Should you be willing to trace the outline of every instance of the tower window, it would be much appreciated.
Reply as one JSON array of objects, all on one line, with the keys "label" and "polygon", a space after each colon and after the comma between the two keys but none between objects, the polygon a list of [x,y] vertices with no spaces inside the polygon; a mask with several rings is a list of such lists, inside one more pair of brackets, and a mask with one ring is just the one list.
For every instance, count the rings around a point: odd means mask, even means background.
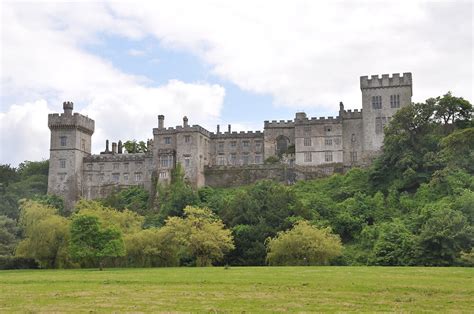
[{"label": "tower window", "polygon": [[219,142],[218,145],[218,149],[219,151],[223,151],[224,149],[224,142]]},{"label": "tower window", "polygon": [[234,153],[230,155],[230,164],[232,165],[236,165],[237,161],[237,157],[235,153]]},{"label": "tower window", "polygon": [[376,134],[380,134],[383,133],[383,130],[385,126],[387,123],[387,118],[385,117],[377,117],[375,121],[375,132]]},{"label": "tower window", "polygon": [[64,168],[62,169],[66,168],[66,160],[64,159],[60,159],[59,162],[60,168]]},{"label": "tower window", "polygon": [[86,150],[85,139],[81,139],[81,147],[84,152]]},{"label": "tower window", "polygon": [[184,136],[185,142],[186,143],[190,143],[191,137],[190,139],[190,135],[186,135]]},{"label": "tower window", "polygon": [[123,175],[124,181],[128,181],[129,179],[129,174],[128,173],[124,173]]},{"label": "tower window", "polygon": [[159,178],[162,179],[166,179],[168,176],[166,171],[161,171],[163,172],[159,172]]},{"label": "tower window", "polygon": [[165,137],[164,140],[165,144],[171,144],[171,137]]},{"label": "tower window", "polygon": [[119,163],[114,163],[113,166],[114,171],[115,170],[119,169]]},{"label": "tower window", "polygon": [[312,144],[311,138],[304,138],[304,146],[311,146]]},{"label": "tower window", "polygon": [[237,142],[235,141],[231,141],[230,144],[231,147],[235,148],[237,144]]},{"label": "tower window", "polygon": [[160,156],[159,161],[160,159],[160,166],[166,168],[168,168],[172,166],[173,161],[173,157],[172,156],[168,156],[164,155],[166,156]]},{"label": "tower window", "polygon": [[372,96],[372,105],[373,109],[381,109],[382,107],[382,97],[380,96]]},{"label": "tower window", "polygon": [[341,141],[341,139],[339,138],[335,138],[334,141],[335,146],[336,145],[340,145]]},{"label": "tower window", "polygon": [[326,138],[325,141],[325,145],[328,146],[332,146],[332,139],[328,138]]},{"label": "tower window", "polygon": [[258,155],[255,155],[255,163],[257,164],[261,164],[262,162],[262,156],[260,154],[256,154]]},{"label": "tower window", "polygon": [[244,148],[248,148],[249,146],[249,141],[243,141],[242,143]]},{"label": "tower window", "polygon": [[304,155],[304,161],[307,162],[312,162],[312,156],[311,152],[305,152]]},{"label": "tower window", "polygon": [[190,156],[184,156],[184,163],[185,167],[189,167],[190,165]]},{"label": "tower window", "polygon": [[225,165],[225,156],[221,155],[220,154],[217,158],[217,161],[218,165]]},{"label": "tower window", "polygon": [[119,180],[120,174],[118,173],[113,173],[112,175],[112,179],[114,182],[118,182]]},{"label": "tower window", "polygon": [[390,102],[391,108],[399,108],[400,106],[400,99],[399,95],[391,95],[390,98]]},{"label": "tower window", "polygon": [[328,162],[332,162],[333,160],[333,156],[331,151],[326,151],[325,154],[325,161]]},{"label": "tower window", "polygon": [[243,165],[248,165],[249,163],[249,156],[248,154],[244,154],[242,158],[243,162]]},{"label": "tower window", "polygon": [[142,173],[140,172],[136,172],[135,175],[135,181],[138,182],[142,180]]},{"label": "tower window", "polygon": [[67,136],[60,136],[60,146],[64,147],[65,146],[67,145]]}]

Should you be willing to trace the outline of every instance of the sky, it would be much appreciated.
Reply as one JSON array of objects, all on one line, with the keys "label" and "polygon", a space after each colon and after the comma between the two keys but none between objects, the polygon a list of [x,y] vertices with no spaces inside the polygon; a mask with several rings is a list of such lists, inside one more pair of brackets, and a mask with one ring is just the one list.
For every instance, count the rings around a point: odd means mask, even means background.
[{"label": "sky", "polygon": [[157,126],[157,115],[165,114],[165,127],[181,125],[183,116],[187,115],[190,124],[198,124],[214,132],[218,123],[223,130],[231,123],[233,131],[262,129],[264,120],[293,119],[296,111],[304,111],[311,117],[337,116],[340,100],[348,110],[361,108],[359,77],[366,75],[413,72],[413,101],[418,102],[452,91],[454,95],[473,101],[473,5],[471,1],[234,1],[209,0],[193,1],[36,1],[28,2],[7,0],[0,2],[1,32],[0,59],[1,87],[0,94],[0,163],[15,166],[26,160],[34,161],[48,159],[50,134],[47,125],[47,114],[62,112],[62,101],[74,101],[74,110],[95,119],[96,129],[92,139],[93,154],[104,150],[106,138],[111,141],[152,138],[152,128]]}]

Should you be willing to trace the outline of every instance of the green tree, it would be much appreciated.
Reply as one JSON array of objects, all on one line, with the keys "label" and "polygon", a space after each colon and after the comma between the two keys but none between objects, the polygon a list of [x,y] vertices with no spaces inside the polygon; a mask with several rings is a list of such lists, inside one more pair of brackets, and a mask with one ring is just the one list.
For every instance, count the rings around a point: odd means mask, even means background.
[{"label": "green tree", "polygon": [[35,201],[28,200],[21,202],[21,211],[19,224],[23,232],[24,238],[18,245],[16,249],[15,256],[33,258],[37,260],[43,268],[59,268],[71,266],[71,264],[67,250],[69,238],[69,221],[65,218],[58,215],[56,209]]},{"label": "green tree", "polygon": [[103,270],[104,259],[118,257],[125,255],[125,248],[121,232],[117,229],[113,227],[106,228],[102,227],[98,217],[79,214],[73,217],[70,230],[71,235],[70,250],[71,256],[75,259],[80,260],[91,259],[97,262],[100,270]]},{"label": "green tree", "polygon": [[148,148],[145,142],[143,141],[136,142],[138,141],[134,139],[135,140],[129,140],[124,143],[123,146],[127,152],[131,154],[134,153],[144,153],[148,151]]},{"label": "green tree", "polygon": [[19,229],[17,226],[16,222],[12,219],[6,216],[0,216],[0,256],[13,255],[15,247],[18,242],[18,237]]},{"label": "green tree", "polygon": [[332,234],[331,230],[327,228],[323,229],[319,229],[311,225],[306,221],[300,221],[295,224],[293,228],[287,231],[279,232],[276,237],[268,240],[267,245],[268,252],[267,256],[267,260],[270,265],[327,265],[332,258],[341,255],[342,245],[340,239],[337,235]]},{"label": "green tree", "polygon": [[192,258],[197,266],[211,266],[213,262],[219,261],[223,259],[225,253],[226,253],[234,248],[233,240],[231,232],[225,228],[221,220],[207,208],[201,208],[188,206],[184,209],[185,217],[171,217],[166,220],[166,224],[163,228],[165,231],[175,235],[177,242],[181,244],[185,250],[184,255]]},{"label": "green tree", "polygon": [[141,215],[145,215],[148,214],[148,210],[149,194],[145,189],[139,186],[133,186],[126,189],[123,189],[112,193],[105,198],[100,201],[105,206],[114,208],[117,210],[122,211],[126,209],[137,213]]}]

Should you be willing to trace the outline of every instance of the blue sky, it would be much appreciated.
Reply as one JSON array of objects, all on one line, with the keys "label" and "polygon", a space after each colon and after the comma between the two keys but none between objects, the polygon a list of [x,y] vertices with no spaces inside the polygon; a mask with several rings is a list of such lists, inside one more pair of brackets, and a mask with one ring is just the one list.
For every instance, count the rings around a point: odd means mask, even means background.
[{"label": "blue sky", "polygon": [[49,158],[49,130],[47,126],[47,114],[62,111],[62,101],[74,101],[76,111],[96,120],[96,130],[92,138],[93,152],[98,154],[106,140],[150,139],[159,114],[165,114],[165,126],[179,125],[186,114],[191,124],[199,124],[213,131],[218,123],[223,129],[230,123],[235,131],[261,129],[265,120],[292,119],[296,111],[304,111],[312,117],[337,115],[339,102],[343,101],[347,109],[361,108],[359,77],[365,75],[413,72],[413,101],[417,102],[449,92],[472,101],[473,97],[473,47],[472,20],[473,5],[471,1],[307,1],[265,1],[175,0],[170,2],[131,0],[113,1],[52,1],[19,2],[1,1],[1,51],[0,144],[10,149],[0,151],[0,162],[15,165],[25,160],[40,160]]}]

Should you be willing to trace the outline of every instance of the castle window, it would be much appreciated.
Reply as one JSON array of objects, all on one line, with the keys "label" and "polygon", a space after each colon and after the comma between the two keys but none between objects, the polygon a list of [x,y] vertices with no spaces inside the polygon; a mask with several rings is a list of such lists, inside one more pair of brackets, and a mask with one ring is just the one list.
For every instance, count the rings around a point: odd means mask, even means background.
[{"label": "castle window", "polygon": [[311,138],[304,138],[304,146],[311,146],[312,144]]},{"label": "castle window", "polygon": [[124,173],[123,175],[124,181],[128,181],[129,179],[129,174],[128,173]]},{"label": "castle window", "polygon": [[234,148],[237,146],[237,142],[235,141],[231,141],[230,144],[231,147]]},{"label": "castle window", "polygon": [[168,177],[168,173],[165,171],[161,171],[159,174],[159,178],[162,179],[166,179]]},{"label": "castle window", "polygon": [[136,172],[135,175],[135,182],[138,182],[142,180],[142,173],[140,172]]},{"label": "castle window", "polygon": [[64,147],[65,146],[67,145],[67,136],[60,136],[60,146]]},{"label": "castle window", "polygon": [[185,167],[189,167],[190,165],[190,156],[184,156],[184,163]]},{"label": "castle window", "polygon": [[331,151],[326,151],[325,154],[325,162],[332,162],[333,160],[333,156]]},{"label": "castle window", "polygon": [[255,163],[258,164],[262,164],[262,156],[260,154],[256,154],[258,155],[255,155]]},{"label": "castle window", "polygon": [[164,140],[165,144],[171,144],[171,137],[165,137]]},{"label": "castle window", "polygon": [[83,151],[85,151],[85,139],[81,139],[81,146]]},{"label": "castle window", "polygon": [[224,149],[224,142],[219,142],[218,145],[218,149],[219,151],[223,151]]},{"label": "castle window", "polygon": [[219,166],[220,164],[220,166],[225,165],[225,156],[221,155],[220,154],[217,158],[217,162]]},{"label": "castle window", "polygon": [[357,152],[350,152],[350,158],[351,162],[356,162],[357,160]]},{"label": "castle window", "polygon": [[382,107],[382,97],[380,96],[372,96],[372,105],[373,109],[381,109]]},{"label": "castle window", "polygon": [[160,162],[160,166],[166,168],[168,168],[172,166],[173,161],[173,157],[169,155],[170,156],[166,155],[164,156],[160,156],[159,158]]},{"label": "castle window", "polygon": [[243,165],[248,165],[249,163],[249,156],[248,154],[244,154],[242,158]]},{"label": "castle window", "polygon": [[325,145],[328,146],[332,146],[332,139],[328,138],[326,138],[325,141]]},{"label": "castle window", "polygon": [[124,163],[124,170],[129,170],[129,163]]},{"label": "castle window", "polygon": [[391,108],[399,108],[400,106],[400,99],[399,95],[390,95],[390,102]]},{"label": "castle window", "polygon": [[118,173],[113,173],[112,175],[112,179],[114,182],[118,182],[119,180],[120,174]]},{"label": "castle window", "polygon": [[115,170],[119,169],[119,163],[114,163],[113,166],[113,170]]},{"label": "castle window", "polygon": [[191,139],[189,135],[185,135],[184,137],[185,141],[185,143],[190,143],[190,139]]},{"label": "castle window", "polygon": [[135,162],[135,166],[138,167],[142,167],[143,163],[141,162]]},{"label": "castle window", "polygon": [[351,136],[351,141],[352,143],[356,142],[356,135],[353,133]]},{"label": "castle window", "polygon": [[60,158],[59,163],[60,168],[64,168],[62,169],[66,168],[66,161],[65,159],[61,159]]},{"label": "castle window", "polygon": [[249,141],[243,141],[242,143],[244,148],[248,148],[249,146]]},{"label": "castle window", "polygon": [[255,144],[255,148],[258,150],[262,149],[261,148],[261,143],[262,145],[261,141],[256,141]]},{"label": "castle window", "polygon": [[235,153],[234,153],[230,155],[230,164],[232,165],[236,165],[237,161],[237,157]]},{"label": "castle window", "polygon": [[105,174],[101,173],[99,175],[99,182],[103,182],[104,180],[104,175]]},{"label": "castle window", "polygon": [[307,162],[312,162],[312,156],[311,152],[305,152],[304,155],[304,161]]}]

